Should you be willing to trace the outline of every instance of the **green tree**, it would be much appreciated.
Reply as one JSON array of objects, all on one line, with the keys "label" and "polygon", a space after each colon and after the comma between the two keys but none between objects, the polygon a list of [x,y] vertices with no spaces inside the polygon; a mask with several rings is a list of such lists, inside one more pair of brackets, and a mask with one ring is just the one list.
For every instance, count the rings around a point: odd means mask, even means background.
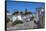
[{"label": "green tree", "polygon": [[7,24],[10,20],[7,16],[6,18],[6,22]]},{"label": "green tree", "polygon": [[31,22],[34,18],[34,17],[33,15],[30,20]]},{"label": "green tree", "polygon": [[23,22],[19,20],[17,20],[13,22],[13,26],[18,24],[22,24]]}]

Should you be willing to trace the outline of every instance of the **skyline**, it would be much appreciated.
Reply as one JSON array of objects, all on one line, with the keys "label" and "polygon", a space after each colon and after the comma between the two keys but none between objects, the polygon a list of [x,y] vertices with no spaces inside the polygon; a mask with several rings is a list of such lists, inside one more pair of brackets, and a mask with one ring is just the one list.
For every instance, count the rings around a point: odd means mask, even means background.
[{"label": "skyline", "polygon": [[21,2],[17,1],[19,2],[15,1],[7,1],[6,5],[8,6],[6,6],[8,11],[10,11],[10,13],[14,13],[12,12],[16,11],[16,9],[19,11],[25,11],[26,8],[28,10],[26,11],[36,12],[36,8],[43,7],[45,6],[45,3],[42,3],[38,2],[40,3],[36,2]]}]

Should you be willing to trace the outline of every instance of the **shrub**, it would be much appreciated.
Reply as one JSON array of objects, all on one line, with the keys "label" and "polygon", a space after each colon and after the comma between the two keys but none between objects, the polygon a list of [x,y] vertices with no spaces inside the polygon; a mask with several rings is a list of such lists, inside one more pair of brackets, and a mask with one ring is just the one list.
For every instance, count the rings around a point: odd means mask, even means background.
[{"label": "shrub", "polygon": [[35,17],[31,17],[30,21],[32,21],[34,18]]},{"label": "shrub", "polygon": [[6,22],[7,24],[10,20],[7,16],[6,18]]},{"label": "shrub", "polygon": [[17,24],[22,24],[23,22],[19,20],[17,20],[13,22],[13,26]]}]

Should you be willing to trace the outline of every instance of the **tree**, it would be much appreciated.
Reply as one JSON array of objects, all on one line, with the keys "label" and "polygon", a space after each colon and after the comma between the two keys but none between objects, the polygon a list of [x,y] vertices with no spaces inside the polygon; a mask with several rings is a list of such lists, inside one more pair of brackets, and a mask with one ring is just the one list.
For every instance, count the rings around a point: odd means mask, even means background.
[{"label": "tree", "polygon": [[33,13],[29,11],[28,13],[27,9],[25,9],[25,15],[30,14],[31,14]]},{"label": "tree", "polygon": [[15,12],[11,14],[13,15],[16,15],[20,12],[16,9],[13,9],[17,11],[13,11]]},{"label": "tree", "polygon": [[34,17],[33,15],[30,20],[31,22],[34,18]]},{"label": "tree", "polygon": [[22,24],[23,22],[19,20],[15,20],[17,21],[14,21],[12,25],[13,25],[13,26],[18,24]]},{"label": "tree", "polygon": [[10,20],[7,16],[6,19],[6,25]]},{"label": "tree", "polygon": [[[6,25],[10,20],[6,14]],[[6,13],[10,13],[7,9]]]},{"label": "tree", "polygon": [[20,13],[23,14],[22,10]]}]

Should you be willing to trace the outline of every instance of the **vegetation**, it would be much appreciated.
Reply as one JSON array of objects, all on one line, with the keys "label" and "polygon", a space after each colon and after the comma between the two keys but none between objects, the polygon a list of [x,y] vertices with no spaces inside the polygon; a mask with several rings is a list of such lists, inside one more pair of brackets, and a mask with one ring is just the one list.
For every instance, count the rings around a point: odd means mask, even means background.
[{"label": "vegetation", "polygon": [[6,18],[6,22],[7,24],[10,20],[7,16]]},{"label": "vegetation", "polygon": [[19,20],[17,20],[13,22],[13,26],[17,24],[22,24],[23,22]]},{"label": "vegetation", "polygon": [[33,17],[35,16],[31,17],[30,21],[31,21],[35,18]]}]

